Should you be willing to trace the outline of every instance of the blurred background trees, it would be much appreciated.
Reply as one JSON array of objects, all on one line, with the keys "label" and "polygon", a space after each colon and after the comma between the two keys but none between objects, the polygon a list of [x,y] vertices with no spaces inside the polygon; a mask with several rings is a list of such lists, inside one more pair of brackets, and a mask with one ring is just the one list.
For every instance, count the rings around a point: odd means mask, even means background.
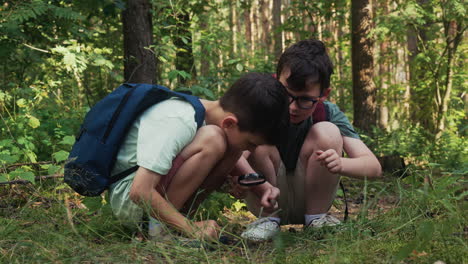
[{"label": "blurred background trees", "polygon": [[466,44],[463,40],[466,28],[466,2],[459,0],[330,0],[324,1],[266,0],[127,0],[74,0],[6,0],[0,6],[0,157],[0,166],[17,162],[44,160],[63,161],[72,142],[69,137],[73,135],[90,106],[125,81],[157,83],[175,89],[185,89],[208,99],[215,99],[237,78],[246,71],[274,72],[277,58],[286,47],[301,39],[316,38],[325,42],[335,65],[330,100],[338,104],[351,119],[378,155],[397,154],[422,163],[450,164],[466,171],[467,86],[466,77]]}]

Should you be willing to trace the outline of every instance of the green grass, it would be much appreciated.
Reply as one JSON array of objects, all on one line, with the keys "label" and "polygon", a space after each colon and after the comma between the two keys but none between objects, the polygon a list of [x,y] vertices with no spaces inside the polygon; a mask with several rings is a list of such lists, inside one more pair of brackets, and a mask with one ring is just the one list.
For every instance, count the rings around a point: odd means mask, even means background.
[{"label": "green grass", "polygon": [[[214,245],[209,248],[189,247],[176,239],[164,242],[142,241],[124,228],[114,219],[108,206],[96,206],[93,211],[81,207],[80,199],[59,184],[56,188],[53,184],[30,186],[0,186],[0,263],[7,263],[433,263],[438,260],[448,263],[468,263],[467,244],[468,228],[466,222],[466,182],[461,175],[448,174],[431,177],[432,184],[422,182],[428,171],[421,171],[403,180],[392,179],[379,182],[365,182],[346,179],[349,199],[355,203],[350,220],[339,227],[293,232],[284,231],[271,242],[256,244],[250,244],[240,240],[232,245]],[[243,223],[218,213],[218,220],[232,236],[239,236]],[[228,214],[241,217],[245,212],[231,209]],[[85,200],[89,207],[93,207],[91,200]]]}]

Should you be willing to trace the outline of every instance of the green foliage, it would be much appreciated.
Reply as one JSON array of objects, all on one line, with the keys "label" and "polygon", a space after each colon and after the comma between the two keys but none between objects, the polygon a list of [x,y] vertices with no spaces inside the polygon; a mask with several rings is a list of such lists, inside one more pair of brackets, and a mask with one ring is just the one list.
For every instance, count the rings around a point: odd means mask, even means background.
[{"label": "green foliage", "polygon": [[[0,262],[85,262],[95,258],[98,262],[158,262],[161,258],[173,262],[216,262],[229,254],[227,261],[308,263],[311,259],[319,263],[365,263],[388,262],[431,263],[439,259],[452,263],[460,263],[467,258],[464,225],[466,221],[462,206],[466,196],[464,176],[468,169],[466,106],[463,97],[466,90],[466,71],[464,67],[466,44],[462,41],[453,55],[452,89],[448,110],[444,115],[447,127],[439,137],[435,137],[433,131],[442,114],[440,108],[442,96],[447,87],[449,63],[447,52],[447,22],[456,21],[465,26],[466,6],[462,1],[410,1],[390,6],[389,15],[377,8],[376,27],[372,33],[377,45],[384,40],[389,41],[390,60],[398,60],[396,53],[406,46],[408,30],[424,31],[426,39],[418,44],[418,52],[410,64],[413,78],[410,83],[388,81],[389,87],[385,94],[393,122],[390,132],[376,131],[373,137],[362,137],[377,155],[399,154],[410,164],[408,177],[400,182],[365,183],[363,208],[343,230],[328,230],[295,234],[286,233],[264,248],[243,246],[209,252],[178,247],[168,249],[148,243],[139,243],[113,218],[106,199],[74,197],[68,187],[62,183],[51,186],[36,176],[63,174],[63,164],[74,141],[74,135],[90,107],[122,82],[123,60],[121,24],[119,14],[125,6],[125,1],[103,0],[57,1],[28,0],[24,1],[5,1],[0,8],[0,181],[27,180],[35,184],[19,191],[17,186],[0,186],[2,197],[0,204]],[[155,45],[150,48],[159,60],[159,83],[177,90],[189,90],[200,97],[215,100],[242,74],[249,71],[275,72],[275,57],[264,43],[257,43],[253,52],[248,40],[242,37],[246,29],[240,28],[235,42],[232,27],[232,7],[239,17],[252,8],[252,1],[198,0],[164,1],[152,0]],[[352,107],[351,49],[348,25],[350,0],[328,1],[289,1],[283,10],[284,21],[280,29],[284,32],[286,47],[299,39],[314,37],[324,39],[336,64],[332,78],[332,98],[349,114]],[[245,213],[245,204],[226,194],[214,193],[204,203],[196,216],[200,219],[224,219],[223,210]],[[395,195],[399,203],[394,209],[373,216],[368,213],[384,195]],[[192,43],[194,63],[190,69],[176,68],[178,52],[187,53],[190,41]],[[403,100],[408,84],[411,91],[409,118],[402,110]],[[336,33],[330,25],[341,27],[343,31],[338,39],[331,37]],[[188,14],[189,22],[182,18]]]},{"label": "green foliage", "polygon": [[210,194],[208,198],[200,205],[200,208],[197,208],[197,211],[195,215],[197,220],[216,219],[222,217],[223,210],[228,209],[235,208],[236,205],[238,209],[238,207],[242,205],[237,204],[237,200],[232,196],[225,193],[217,192],[213,192],[215,193]]},{"label": "green foliage", "polygon": [[435,139],[433,134],[430,133],[425,129],[419,126],[408,127],[395,130],[390,133],[380,130],[375,130],[373,138],[364,136],[364,140],[373,150],[377,156],[382,156],[397,155],[404,158],[407,164],[415,166],[429,168],[427,167],[435,168],[439,171],[459,171],[463,173],[468,172],[468,147],[467,142],[464,136],[459,134],[455,131],[445,131],[440,138]]}]

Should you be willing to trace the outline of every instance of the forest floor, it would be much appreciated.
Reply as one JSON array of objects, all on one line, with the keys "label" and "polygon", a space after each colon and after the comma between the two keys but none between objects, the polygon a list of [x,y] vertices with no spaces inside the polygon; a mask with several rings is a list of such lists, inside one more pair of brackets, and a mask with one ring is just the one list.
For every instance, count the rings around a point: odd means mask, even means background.
[{"label": "forest floor", "polygon": [[[0,186],[0,263],[434,263],[439,260],[445,263],[468,263],[467,247],[468,229],[466,222],[466,194],[459,195],[457,199],[448,199],[441,205],[436,197],[450,197],[440,191],[432,194],[422,185],[416,188],[411,180],[404,182],[393,178],[378,182],[367,182],[344,179],[349,211],[349,220],[338,227],[304,231],[301,225],[282,226],[282,232],[271,241],[262,243],[251,243],[238,238],[246,225],[256,218],[243,208],[225,208],[216,218],[231,239],[228,244],[205,244],[196,243],[173,236],[170,240],[153,241],[131,234],[114,219],[109,207],[90,202],[73,193],[57,179],[52,183]],[[338,191],[338,196],[330,212],[339,219],[343,219],[344,205],[342,191]],[[460,187],[450,191],[450,194],[460,194]],[[448,187],[457,185],[456,180]]]}]

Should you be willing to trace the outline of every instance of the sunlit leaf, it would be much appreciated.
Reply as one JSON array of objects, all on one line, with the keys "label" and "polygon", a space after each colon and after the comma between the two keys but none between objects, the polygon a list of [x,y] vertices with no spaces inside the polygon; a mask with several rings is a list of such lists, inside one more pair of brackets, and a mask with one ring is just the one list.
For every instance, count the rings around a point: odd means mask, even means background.
[{"label": "sunlit leaf", "polygon": [[22,98],[18,100],[17,99],[16,104],[21,108],[27,107],[26,106],[26,100]]},{"label": "sunlit leaf", "polygon": [[60,144],[69,145],[73,145],[75,142],[75,137],[71,136],[66,136],[62,139],[63,140],[58,143]]},{"label": "sunlit leaf", "polygon": [[53,158],[58,162],[60,162],[66,160],[68,157],[69,153],[65,151],[61,150],[60,151],[53,153]]},{"label": "sunlit leaf", "polygon": [[33,128],[36,128],[40,126],[40,120],[33,116],[29,115],[28,116],[29,120],[28,121],[28,125]]}]

